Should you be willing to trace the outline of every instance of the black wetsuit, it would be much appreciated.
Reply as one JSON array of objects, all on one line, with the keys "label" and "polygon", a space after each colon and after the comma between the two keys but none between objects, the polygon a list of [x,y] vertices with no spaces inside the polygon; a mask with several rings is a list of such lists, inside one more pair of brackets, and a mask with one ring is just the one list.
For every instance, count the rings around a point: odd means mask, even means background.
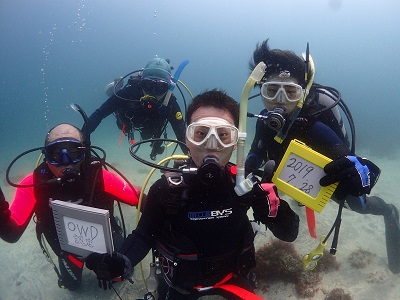
[{"label": "black wetsuit", "polygon": [[[274,140],[277,132],[269,127],[260,119],[257,120],[255,136],[246,160],[246,170],[255,172],[265,161],[274,160],[277,168],[291,140],[296,139],[303,142],[314,150],[332,159],[338,158],[347,155],[353,155],[348,146],[349,144],[346,135],[342,130],[343,124],[339,124],[338,119],[330,109],[326,110],[322,113],[310,117],[314,111],[319,111],[323,106],[318,103],[318,92],[313,101],[307,100],[306,104],[302,109],[298,117],[289,130],[286,138],[281,144]],[[367,198],[365,210],[363,208],[362,203],[359,197],[348,195],[346,201],[352,210],[364,214],[387,215],[391,213],[391,207],[384,202],[381,198],[375,196]],[[265,108],[260,114],[265,116],[267,112]],[[333,198],[335,201],[335,194]]]},{"label": "black wetsuit", "polygon": [[[142,260],[152,247],[159,254],[164,276],[159,289],[160,299],[195,299],[208,293],[213,294],[221,294],[230,299],[238,299],[234,296],[213,289],[207,292],[198,292],[192,288],[196,286],[211,286],[219,282],[229,273],[235,273],[233,281],[227,282],[241,286],[246,289],[251,290],[250,284],[245,278],[255,263],[253,239],[254,235],[251,224],[247,216],[248,209],[252,206],[255,219],[265,224],[277,238],[287,241],[292,241],[296,239],[298,232],[299,218],[291,209],[287,203],[281,200],[277,217],[268,217],[269,207],[265,191],[256,189],[241,197],[235,195],[233,178],[227,168],[223,178],[214,186],[205,185],[199,180],[198,175],[184,175],[185,186],[181,188],[170,188],[165,177],[158,180],[150,189],[144,211],[137,227],[124,243],[121,252],[129,258],[134,266]],[[185,291],[190,294],[184,296]]]},{"label": "black wetsuit", "polygon": [[[140,132],[142,140],[154,138],[160,138],[165,128],[167,121],[171,124],[178,141],[185,142],[185,124],[180,107],[175,96],[172,94],[166,109],[160,108],[161,104],[160,102],[141,100],[144,95],[139,83],[140,81],[139,77],[134,77],[127,86],[116,93],[119,96],[113,95],[105,102],[89,117],[88,122],[89,134],[95,130],[102,120],[114,112],[116,114],[118,127],[123,130],[126,134],[132,134],[136,131]],[[183,152],[187,153],[186,147],[181,146]],[[129,139],[133,139],[132,135]]]}]

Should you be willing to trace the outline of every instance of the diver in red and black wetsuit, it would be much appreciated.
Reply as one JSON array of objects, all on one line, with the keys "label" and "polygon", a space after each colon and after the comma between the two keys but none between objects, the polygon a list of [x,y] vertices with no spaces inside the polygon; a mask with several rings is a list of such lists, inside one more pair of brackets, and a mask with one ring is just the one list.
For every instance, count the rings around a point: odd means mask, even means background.
[{"label": "diver in red and black wetsuit", "polygon": [[50,200],[55,199],[83,205],[110,210],[110,219],[115,249],[123,242],[122,230],[113,215],[113,208],[114,200],[133,206],[137,205],[139,191],[111,172],[103,169],[101,159],[91,158],[88,164],[85,159],[86,154],[84,144],[84,137],[79,129],[69,124],[60,124],[49,131],[46,137],[45,146],[42,151],[45,156],[45,161],[38,166],[33,172],[25,177],[17,187],[15,197],[11,205],[9,206],[0,188],[0,237],[5,241],[11,243],[17,242],[27,227],[34,213],[36,217],[36,230],[39,242],[43,249],[43,236],[58,257],[60,267],[55,269],[59,277],[58,285],[71,290],[75,290],[80,287],[84,262],[76,255],[66,252],[61,249],[55,225]]}]

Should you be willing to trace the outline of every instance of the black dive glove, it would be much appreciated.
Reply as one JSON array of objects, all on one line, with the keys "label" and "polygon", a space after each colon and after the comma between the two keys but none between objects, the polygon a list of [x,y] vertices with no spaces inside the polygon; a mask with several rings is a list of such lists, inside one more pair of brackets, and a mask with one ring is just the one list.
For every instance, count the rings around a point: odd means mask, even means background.
[{"label": "black dive glove", "polygon": [[7,201],[6,202],[5,197],[1,188],[0,186],[0,225],[2,225],[8,223],[11,215],[11,211],[9,209],[9,205]]},{"label": "black dive glove", "polygon": [[369,194],[379,178],[380,170],[374,163],[366,159],[355,156],[348,155],[334,160],[325,166],[324,170],[327,175],[321,178],[320,181],[321,186],[327,186],[336,182],[340,182],[335,192],[335,195],[339,200],[344,199],[347,195],[360,196],[365,194]]},{"label": "black dive glove", "polygon": [[[277,200],[278,202],[273,204],[270,201],[269,197],[271,197],[274,192],[277,198],[277,190],[275,186],[272,186],[272,190],[266,191],[262,189],[259,183],[258,183],[253,186],[252,204],[251,204],[253,211],[253,215],[256,221],[259,221],[266,225],[270,217],[275,217],[278,209],[279,203],[279,197]],[[271,207],[273,205],[274,209]]]},{"label": "black dive glove", "polygon": [[86,265],[88,269],[93,270],[96,274],[99,281],[99,287],[105,290],[110,287],[111,282],[120,281],[126,279],[132,282],[130,279],[133,273],[133,269],[130,261],[127,257],[119,253],[115,252],[111,255],[107,254],[91,253],[86,259]]},{"label": "black dive glove", "polygon": [[281,240],[288,242],[292,242],[297,238],[299,229],[299,217],[284,200],[279,199],[276,186],[272,184],[267,191],[263,189],[257,183],[253,188],[254,193],[252,206],[253,210],[253,215],[256,221],[260,221],[268,227],[274,235],[276,237]]},{"label": "black dive glove", "polygon": [[253,154],[251,154],[246,158],[245,163],[245,169],[246,173],[250,173],[251,172],[255,173],[258,169],[258,158]]}]

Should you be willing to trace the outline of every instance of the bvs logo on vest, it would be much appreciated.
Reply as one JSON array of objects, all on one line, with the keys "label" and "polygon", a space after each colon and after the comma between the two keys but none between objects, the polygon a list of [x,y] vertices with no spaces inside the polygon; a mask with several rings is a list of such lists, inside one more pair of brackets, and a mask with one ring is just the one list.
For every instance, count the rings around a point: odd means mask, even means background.
[{"label": "bvs logo on vest", "polygon": [[232,214],[232,208],[226,208],[228,209],[209,211],[189,212],[188,213],[188,218],[195,221],[200,220],[220,218],[225,218]]}]

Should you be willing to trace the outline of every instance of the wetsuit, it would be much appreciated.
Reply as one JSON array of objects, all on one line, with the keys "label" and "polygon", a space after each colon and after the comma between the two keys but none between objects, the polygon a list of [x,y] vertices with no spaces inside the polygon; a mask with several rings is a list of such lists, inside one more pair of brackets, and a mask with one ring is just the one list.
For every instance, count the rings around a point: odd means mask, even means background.
[{"label": "wetsuit", "polygon": [[[348,147],[349,143],[341,120],[338,116],[337,107],[326,110],[322,113],[313,115],[314,112],[319,111],[330,104],[327,96],[316,93],[312,93],[308,98],[298,117],[290,129],[286,138],[281,144],[274,140],[277,132],[269,127],[260,119],[257,120],[255,136],[246,160],[246,171],[255,171],[265,162],[269,160],[274,160],[277,168],[289,144],[292,139],[297,139],[303,142],[314,150],[332,159],[334,159],[348,155],[353,155]],[[363,214],[390,215],[392,208],[384,202],[381,198],[375,196],[367,198],[365,210],[363,208],[362,203],[358,197],[348,195],[345,200],[352,210],[356,211]],[[265,116],[268,112],[265,108],[260,114]],[[335,194],[333,198],[335,201]]]},{"label": "wetsuit", "polygon": [[[88,122],[89,134],[95,130],[102,120],[114,112],[117,118],[117,125],[124,133],[128,134],[132,141],[134,131],[139,131],[143,140],[154,138],[160,138],[165,128],[167,120],[171,124],[177,139],[182,142],[185,142],[185,124],[180,107],[175,96],[172,94],[166,109],[160,108],[163,99],[158,102],[153,101],[141,100],[144,95],[139,83],[141,78],[135,77],[129,81],[127,86],[116,93],[119,96],[113,95],[94,112],[89,118]],[[188,150],[181,145],[182,150],[185,154]]]},{"label": "wetsuit", "polygon": [[292,241],[296,239],[298,233],[299,219],[286,202],[281,199],[276,216],[269,217],[270,207],[278,208],[277,204],[270,203],[266,193],[257,187],[251,192],[241,197],[237,196],[234,191],[234,179],[227,167],[222,178],[212,186],[203,184],[196,175],[183,175],[184,186],[180,188],[169,185],[165,175],[152,186],[148,194],[144,211],[137,227],[128,237],[121,248],[120,252],[128,257],[134,266],[142,260],[152,247],[159,256],[164,278],[161,282],[159,289],[160,299],[195,299],[206,294],[220,294],[230,299],[238,298],[221,290],[215,289],[199,292],[193,287],[198,286],[212,286],[224,279],[228,274],[233,274],[232,279],[227,282],[251,290],[250,282],[246,278],[255,264],[254,235],[247,213],[248,209],[252,206],[255,219],[266,225],[276,237],[285,241]]},{"label": "wetsuit", "polygon": [[[316,108],[319,109],[320,104],[314,100],[304,106],[299,116],[290,129],[285,140],[280,144],[273,139],[277,133],[262,122],[259,118],[256,124],[256,133],[246,160],[246,171],[256,172],[263,162],[270,160],[275,160],[275,168],[277,168],[289,144],[292,139],[297,139],[303,142],[316,151],[332,159],[338,158],[347,155],[352,155],[343,131],[343,124],[339,124],[337,119],[331,110],[327,110],[323,113],[309,117]],[[347,195],[345,199],[349,207],[353,210],[361,214],[383,215],[385,224],[386,246],[388,257],[389,267],[393,273],[400,273],[400,231],[399,216],[397,208],[393,204],[388,204],[381,198],[377,196],[365,196],[365,202],[359,197]],[[332,199],[339,202],[334,193]],[[260,114],[266,114],[267,110],[263,110]]]},{"label": "wetsuit", "polygon": [[[11,243],[17,242],[27,227],[34,213],[36,216],[36,230],[39,241],[42,247],[42,235],[46,238],[47,242],[58,257],[59,263],[59,285],[72,290],[79,288],[81,282],[83,262],[74,255],[61,250],[50,204],[50,199],[67,201],[83,205],[88,205],[91,200],[84,192],[88,190],[84,185],[84,179],[89,173],[84,174],[77,180],[71,183],[60,184],[55,182],[47,184],[45,183],[51,181],[56,178],[49,169],[46,163],[43,163],[30,174],[23,179],[20,184],[25,185],[35,184],[35,187],[17,188],[15,197],[10,207],[11,215],[9,222],[0,227],[0,237],[4,240]],[[138,190],[133,191],[127,184],[113,173],[99,168],[100,172],[97,175],[97,180],[92,202],[90,206],[109,210],[112,217],[110,218],[114,240],[121,245],[122,241],[121,230],[112,214],[114,200],[118,201],[131,205],[137,205],[138,201]],[[98,165],[91,168],[98,168]]]}]

